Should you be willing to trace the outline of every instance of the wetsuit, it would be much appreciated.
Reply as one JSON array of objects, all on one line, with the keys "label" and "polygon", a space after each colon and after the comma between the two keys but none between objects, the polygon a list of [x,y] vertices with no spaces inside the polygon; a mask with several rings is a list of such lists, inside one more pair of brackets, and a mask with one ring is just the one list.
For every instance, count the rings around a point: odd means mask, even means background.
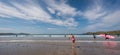
[{"label": "wetsuit", "polygon": [[106,38],[107,34],[105,34],[105,40],[110,39],[108,38],[107,36]]}]

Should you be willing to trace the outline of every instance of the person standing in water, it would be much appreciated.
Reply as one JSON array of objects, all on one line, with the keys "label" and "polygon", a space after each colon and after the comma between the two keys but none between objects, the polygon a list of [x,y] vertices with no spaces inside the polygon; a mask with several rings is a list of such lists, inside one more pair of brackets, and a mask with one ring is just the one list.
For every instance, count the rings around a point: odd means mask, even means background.
[{"label": "person standing in water", "polygon": [[96,39],[96,37],[94,33],[93,34],[93,38]]},{"label": "person standing in water", "polygon": [[72,48],[76,47],[75,46],[75,38],[73,34],[71,34],[70,38],[72,42]]},{"label": "person standing in water", "polygon": [[64,36],[66,39],[66,34]]},{"label": "person standing in water", "polygon": [[107,33],[105,33],[105,40],[110,39],[107,37]]}]

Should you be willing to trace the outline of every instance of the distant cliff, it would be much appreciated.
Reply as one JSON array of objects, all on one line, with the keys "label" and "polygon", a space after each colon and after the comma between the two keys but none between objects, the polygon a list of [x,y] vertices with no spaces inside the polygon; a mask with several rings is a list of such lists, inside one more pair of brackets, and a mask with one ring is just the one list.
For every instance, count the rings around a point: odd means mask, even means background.
[{"label": "distant cliff", "polygon": [[92,32],[82,33],[85,34],[89,35],[94,34],[106,34],[104,33],[109,34],[116,35],[120,35],[120,30],[116,30],[118,31],[104,31]]}]

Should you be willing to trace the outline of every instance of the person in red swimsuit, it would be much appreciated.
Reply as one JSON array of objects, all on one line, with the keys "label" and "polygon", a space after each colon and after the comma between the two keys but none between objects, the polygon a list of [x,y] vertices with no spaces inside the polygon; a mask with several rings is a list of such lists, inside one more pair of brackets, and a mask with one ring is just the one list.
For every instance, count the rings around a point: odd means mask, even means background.
[{"label": "person in red swimsuit", "polygon": [[72,47],[75,47],[75,38],[73,34],[71,34],[70,38],[72,42]]}]

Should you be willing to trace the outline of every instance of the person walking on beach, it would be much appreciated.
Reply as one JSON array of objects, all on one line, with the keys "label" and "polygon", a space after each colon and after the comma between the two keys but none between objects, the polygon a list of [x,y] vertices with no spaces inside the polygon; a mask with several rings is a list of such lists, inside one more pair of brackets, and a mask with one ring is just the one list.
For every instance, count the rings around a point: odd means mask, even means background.
[{"label": "person walking on beach", "polygon": [[71,34],[70,38],[72,42],[72,48],[76,47],[75,46],[75,38],[73,34]]}]

